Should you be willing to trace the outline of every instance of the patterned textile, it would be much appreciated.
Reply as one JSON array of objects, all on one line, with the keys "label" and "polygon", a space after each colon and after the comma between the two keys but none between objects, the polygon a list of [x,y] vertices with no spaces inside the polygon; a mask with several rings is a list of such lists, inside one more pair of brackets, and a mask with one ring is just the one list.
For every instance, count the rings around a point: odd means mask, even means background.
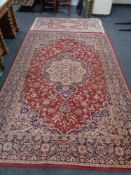
[{"label": "patterned textile", "polygon": [[79,32],[104,32],[104,30],[102,26],[101,20],[100,20],[96,18],[85,19],[69,18],[55,18],[55,21],[54,18],[36,18],[35,22],[34,23],[31,28],[31,30],[35,30],[52,31],[62,31]]},{"label": "patterned textile", "polygon": [[115,168],[123,170],[131,170],[131,102],[129,91],[121,73],[112,48],[106,33],[71,32],[29,31],[23,43],[12,68],[8,77],[0,93],[0,164],[14,166],[52,166],[78,168]]},{"label": "patterned textile", "polygon": [[16,5],[27,6],[32,6],[34,4],[35,0],[14,0],[14,4]]}]

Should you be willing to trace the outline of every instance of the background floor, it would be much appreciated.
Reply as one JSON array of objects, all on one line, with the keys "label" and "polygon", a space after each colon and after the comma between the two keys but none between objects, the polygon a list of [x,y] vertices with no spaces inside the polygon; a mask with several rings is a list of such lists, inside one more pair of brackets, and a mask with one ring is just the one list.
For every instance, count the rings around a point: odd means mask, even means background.
[{"label": "background floor", "polygon": [[[121,65],[129,87],[130,87],[131,90],[131,32],[122,32],[118,31],[118,29],[123,28],[131,28],[131,25],[127,26],[117,26],[113,23],[118,22],[131,22],[131,5],[113,5],[112,12],[110,16],[94,16],[101,19],[106,32],[107,32],[112,41],[113,46],[118,57],[118,59]],[[8,74],[13,62],[15,58],[22,41],[23,40],[25,35],[31,26],[33,22],[36,17],[54,17],[54,14],[50,11],[49,10],[45,12],[41,13],[39,11],[40,9],[39,4],[35,4],[34,8],[34,12],[31,12],[31,10],[27,8],[20,8],[17,6],[13,7],[16,12],[16,16],[20,29],[15,39],[6,39],[6,43],[9,48],[10,53],[6,55],[4,60],[5,68],[4,73],[2,77],[0,77],[0,86],[1,88]],[[0,175],[131,175],[131,173],[127,173],[121,172],[117,173],[111,172],[104,172],[92,171],[68,169],[48,168],[26,168],[4,167],[0,167]],[[68,17],[67,13],[67,9],[63,8],[60,8],[59,12],[57,13],[55,17]],[[71,10],[71,15],[70,17],[78,18],[78,16],[76,12],[76,8],[74,5]],[[79,18],[83,18],[81,17],[79,16]]]}]

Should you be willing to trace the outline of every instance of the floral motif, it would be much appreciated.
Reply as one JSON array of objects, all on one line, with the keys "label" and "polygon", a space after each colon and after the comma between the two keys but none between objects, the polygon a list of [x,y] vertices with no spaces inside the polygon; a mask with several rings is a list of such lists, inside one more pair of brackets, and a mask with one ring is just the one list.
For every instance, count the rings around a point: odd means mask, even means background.
[{"label": "floral motif", "polygon": [[[122,76],[112,49],[106,34],[100,33],[51,32],[30,31],[27,36],[18,54],[7,80],[4,85],[0,93],[0,162],[3,164],[15,163],[24,164],[42,165],[49,164],[66,166],[70,165],[73,167],[79,166],[86,167],[90,166],[92,167],[123,168],[131,168],[131,136],[130,132],[131,128],[130,121],[131,107],[130,94]],[[80,73],[79,81],[70,81],[70,83],[63,84],[62,81],[58,82],[50,79],[51,64],[60,63],[62,59],[67,59],[68,63],[79,67]],[[66,64],[63,64],[65,69]],[[50,70],[48,74],[47,70]]]},{"label": "floral motif", "polygon": [[78,149],[79,154],[87,154],[87,150],[85,145],[80,145],[79,144]]},{"label": "floral motif", "polygon": [[[69,18],[41,18],[37,17],[31,28],[31,30],[48,31],[62,31],[79,32],[100,32],[104,33],[104,29],[103,28],[100,20],[96,18],[85,19]],[[16,0],[14,1],[18,1],[20,0]]]},{"label": "floral motif", "polygon": [[82,81],[83,77],[83,76],[86,72],[86,70],[82,68],[81,63],[77,61],[68,59],[63,59],[61,60],[54,61],[46,71],[49,75],[50,76],[50,80],[57,83],[58,82],[63,83],[61,84],[65,86],[66,89],[66,86],[72,85],[74,83],[78,83]]},{"label": "floral motif", "polygon": [[[54,128],[63,133],[69,132],[75,129],[79,129],[87,123],[91,116],[91,112],[98,111],[103,108],[106,98],[106,82],[103,76],[103,71],[101,62],[97,62],[98,56],[93,50],[74,40],[67,39],[69,40],[59,40],[54,43],[54,47],[48,45],[48,55],[45,54],[46,47],[36,50],[35,56],[32,60],[31,66],[28,73],[24,86],[24,101],[26,101],[27,105],[36,110],[39,109],[38,115],[43,118],[43,122],[50,126],[52,128]],[[37,64],[34,60],[39,60]],[[38,72],[35,76],[33,72]],[[41,68],[38,66],[41,65]]]},{"label": "floral motif", "polygon": [[12,143],[9,142],[9,143],[4,144],[3,150],[6,151],[10,151],[12,148]]},{"label": "floral motif", "polygon": [[42,143],[41,149],[43,152],[48,153],[50,149],[50,144],[46,143],[44,143],[43,145]]}]

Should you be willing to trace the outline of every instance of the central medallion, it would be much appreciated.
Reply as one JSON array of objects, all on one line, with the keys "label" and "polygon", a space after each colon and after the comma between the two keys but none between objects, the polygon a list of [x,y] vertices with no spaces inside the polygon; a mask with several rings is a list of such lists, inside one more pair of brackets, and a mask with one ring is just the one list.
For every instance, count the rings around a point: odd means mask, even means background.
[{"label": "central medallion", "polygon": [[68,58],[64,58],[62,59],[56,60],[52,62],[48,68],[46,69],[46,73],[48,73],[50,81],[54,82],[55,83],[60,83],[64,86],[69,86],[75,83],[75,84],[80,83],[83,79],[84,76],[87,72],[83,65],[82,64],[82,63],[73,59]]},{"label": "central medallion", "polygon": [[26,104],[38,115],[32,115],[36,117],[30,120],[32,120],[33,127],[39,127],[39,121],[41,127],[43,127],[49,131],[64,133],[75,132],[77,129],[80,130],[90,121],[93,116],[95,111],[102,110],[103,105],[105,104],[106,96],[106,81],[104,78],[104,71],[99,56],[95,53],[94,49],[90,48],[78,39],[78,41],[74,39],[56,39],[55,43],[50,43],[50,39],[45,47],[39,48],[35,50],[30,67],[24,86],[24,99],[23,97],[24,104]]}]

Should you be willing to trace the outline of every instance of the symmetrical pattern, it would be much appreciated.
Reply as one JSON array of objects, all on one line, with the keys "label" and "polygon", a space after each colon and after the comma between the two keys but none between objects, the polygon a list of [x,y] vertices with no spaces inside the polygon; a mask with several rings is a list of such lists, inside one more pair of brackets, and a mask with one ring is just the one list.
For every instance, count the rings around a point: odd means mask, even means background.
[{"label": "symmetrical pattern", "polygon": [[20,165],[24,164],[26,166],[30,164],[33,166],[41,165],[52,166],[74,167],[118,168],[131,170],[131,127],[130,123],[131,119],[131,103],[130,94],[119,68],[113,51],[106,34],[102,33],[50,32],[30,31],[27,35],[25,40],[18,54],[9,76],[2,89],[0,95],[0,160],[1,164]]},{"label": "symmetrical pattern", "polygon": [[41,17],[37,18],[36,19],[34,23],[31,28],[31,30],[35,30],[50,31],[62,31],[79,32],[104,32],[104,30],[103,28],[100,20],[96,18],[85,19],[69,18],[55,18],[55,21],[54,18],[39,18]]},{"label": "symmetrical pattern", "polygon": [[[28,70],[29,76],[28,76],[24,85],[24,98],[26,98],[26,101],[30,107],[36,110],[39,110],[38,114],[42,117],[45,123],[52,127],[56,129],[61,133],[66,133],[71,131],[75,129],[81,128],[81,125],[85,124],[86,122],[91,116],[90,107],[93,110],[98,110],[102,107],[105,100],[105,95],[106,91],[105,89],[106,83],[103,77],[104,72],[100,68],[102,67],[101,63],[97,61],[97,55],[95,55],[93,50],[85,46],[81,43],[77,42],[73,39],[66,38],[62,38],[57,40],[53,43],[44,48],[39,48],[39,49],[34,57],[34,61],[32,61],[33,71],[32,68]],[[91,86],[99,86],[99,96],[95,88]],[[93,95],[86,97],[86,96],[89,91]],[[99,79],[96,75],[96,70],[99,77]],[[77,98],[81,98],[78,101]],[[38,67],[41,65],[41,68]],[[105,84],[105,86],[102,85]]]}]

